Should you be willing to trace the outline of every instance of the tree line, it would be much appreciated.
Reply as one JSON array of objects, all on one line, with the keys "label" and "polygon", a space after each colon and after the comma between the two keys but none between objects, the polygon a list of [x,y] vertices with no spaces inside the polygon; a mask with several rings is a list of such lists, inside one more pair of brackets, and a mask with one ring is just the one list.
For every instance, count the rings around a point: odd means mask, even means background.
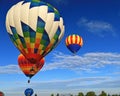
[{"label": "tree line", "polygon": [[[97,94],[93,91],[90,91],[85,94],[83,92],[79,92],[77,95],[73,95],[71,94],[67,95],[67,96],[120,96],[120,94],[109,94],[104,91],[100,91],[102,92],[98,95],[95,95]],[[66,95],[60,95],[58,92],[56,95],[55,94],[51,94],[51,96],[66,96]]]}]

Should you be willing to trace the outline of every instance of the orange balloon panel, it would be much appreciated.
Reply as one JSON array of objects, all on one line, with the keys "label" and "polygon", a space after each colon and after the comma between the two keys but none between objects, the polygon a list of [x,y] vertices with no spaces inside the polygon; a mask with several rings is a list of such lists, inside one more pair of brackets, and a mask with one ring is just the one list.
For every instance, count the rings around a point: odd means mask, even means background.
[{"label": "orange balloon panel", "polygon": [[83,41],[82,37],[76,34],[71,34],[73,35],[70,35],[66,38],[65,43],[66,43],[66,47],[73,53],[74,53],[74,54],[78,52],[79,50],[83,45]]},{"label": "orange balloon panel", "polygon": [[38,63],[35,63],[37,64],[29,62],[21,53],[18,57],[18,62],[19,66],[22,71],[26,76],[31,78],[33,76],[43,67],[45,61],[43,57]]}]

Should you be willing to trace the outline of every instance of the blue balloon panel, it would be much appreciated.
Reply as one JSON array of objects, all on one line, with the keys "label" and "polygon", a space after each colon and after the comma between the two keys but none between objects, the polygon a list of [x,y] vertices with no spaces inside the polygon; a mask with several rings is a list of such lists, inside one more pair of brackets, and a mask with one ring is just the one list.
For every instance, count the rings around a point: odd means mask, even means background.
[{"label": "blue balloon panel", "polygon": [[82,47],[80,45],[76,44],[71,44],[66,47],[71,51],[71,52],[75,54],[77,51],[78,53],[78,50]]},{"label": "blue balloon panel", "polygon": [[27,88],[24,93],[25,95],[26,96],[32,96],[32,95],[34,92],[32,88]]}]

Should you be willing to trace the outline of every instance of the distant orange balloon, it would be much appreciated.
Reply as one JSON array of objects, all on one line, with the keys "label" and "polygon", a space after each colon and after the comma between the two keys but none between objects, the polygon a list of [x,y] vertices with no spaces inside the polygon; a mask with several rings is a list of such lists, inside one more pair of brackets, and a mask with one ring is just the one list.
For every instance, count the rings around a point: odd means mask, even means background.
[{"label": "distant orange balloon", "polygon": [[24,56],[25,55],[20,54],[18,57],[18,64],[23,73],[28,77],[31,78],[40,70],[41,70],[41,69],[43,66],[45,62],[44,58],[43,58],[37,63],[36,64],[34,63],[29,62]]}]

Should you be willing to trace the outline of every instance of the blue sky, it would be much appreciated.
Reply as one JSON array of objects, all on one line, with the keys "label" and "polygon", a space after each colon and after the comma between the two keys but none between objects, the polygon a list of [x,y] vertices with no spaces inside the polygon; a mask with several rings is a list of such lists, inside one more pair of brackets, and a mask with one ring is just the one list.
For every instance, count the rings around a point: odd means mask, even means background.
[{"label": "blue sky", "polygon": [[[76,94],[81,91],[85,93],[92,90],[99,94],[103,90],[111,94],[116,93],[120,93],[120,84],[119,86],[120,78],[120,31],[119,33],[120,27],[120,0],[42,0],[49,3],[59,10],[60,13],[64,20],[65,28],[65,33],[63,38],[59,45],[50,53],[45,57],[46,62],[42,70],[31,79],[31,83],[27,84],[28,79],[20,70],[18,66],[17,59],[19,52],[10,40],[5,27],[5,20],[6,14],[9,8],[14,4],[22,0],[0,0],[0,58],[0,90],[4,92],[6,96],[23,96],[24,90],[29,87],[32,87],[36,93],[45,96],[51,96],[48,94],[55,93],[66,93],[64,94],[71,93]],[[83,37],[84,43],[83,47],[79,51],[76,56],[73,56],[71,52],[67,49],[64,42],[66,37],[71,34],[78,34]]]}]

